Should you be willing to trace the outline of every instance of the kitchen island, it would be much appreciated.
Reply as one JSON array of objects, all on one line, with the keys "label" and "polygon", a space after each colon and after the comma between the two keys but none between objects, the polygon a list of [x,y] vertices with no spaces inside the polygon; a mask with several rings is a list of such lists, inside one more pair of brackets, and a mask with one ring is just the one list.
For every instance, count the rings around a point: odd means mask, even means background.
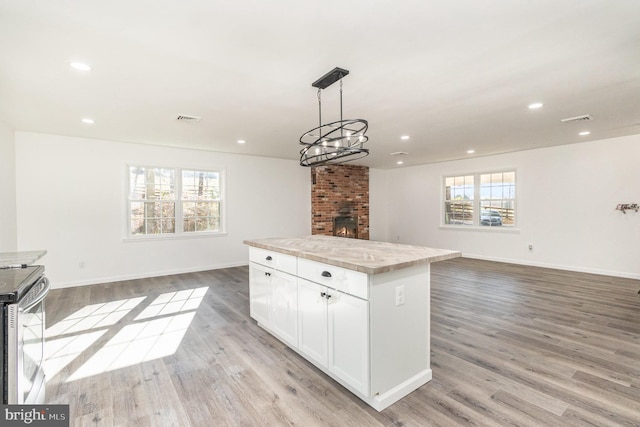
[{"label": "kitchen island", "polygon": [[399,244],[325,236],[307,236],[303,237],[245,240],[249,246],[250,274],[250,313],[257,323],[379,412],[431,380],[430,355],[430,263],[460,256],[460,252]]}]

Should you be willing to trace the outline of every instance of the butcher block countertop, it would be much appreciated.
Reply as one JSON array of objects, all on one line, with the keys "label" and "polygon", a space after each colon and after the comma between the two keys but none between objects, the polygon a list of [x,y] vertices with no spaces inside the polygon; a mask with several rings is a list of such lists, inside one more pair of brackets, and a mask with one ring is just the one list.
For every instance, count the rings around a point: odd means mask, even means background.
[{"label": "butcher block countertop", "polygon": [[316,235],[312,236],[256,239],[243,241],[246,245],[291,255],[331,265],[345,268],[369,274],[377,274],[410,267],[418,265],[445,260],[461,256],[460,252],[456,251],[392,243],[327,236]]}]

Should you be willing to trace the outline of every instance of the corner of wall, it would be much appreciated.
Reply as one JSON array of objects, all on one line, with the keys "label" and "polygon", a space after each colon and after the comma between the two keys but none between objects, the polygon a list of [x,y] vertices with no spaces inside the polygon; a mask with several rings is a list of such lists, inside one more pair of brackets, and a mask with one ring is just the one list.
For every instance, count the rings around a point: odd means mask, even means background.
[{"label": "corner of wall", "polygon": [[14,130],[0,121],[0,199],[2,202],[0,205],[0,252],[12,252],[17,250],[17,231],[16,186],[15,135]]},{"label": "corner of wall", "polygon": [[388,217],[389,203],[388,205],[389,195],[389,177],[388,171],[380,169],[375,169],[371,168],[369,176],[370,194],[370,239],[372,240],[389,242],[390,240],[388,228],[389,224]]}]

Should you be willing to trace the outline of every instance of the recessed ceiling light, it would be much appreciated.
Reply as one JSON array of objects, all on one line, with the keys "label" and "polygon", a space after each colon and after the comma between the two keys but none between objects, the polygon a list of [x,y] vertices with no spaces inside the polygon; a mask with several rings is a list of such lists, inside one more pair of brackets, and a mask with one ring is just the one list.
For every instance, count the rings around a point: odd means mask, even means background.
[{"label": "recessed ceiling light", "polygon": [[237,140],[237,143],[240,144],[245,144],[246,141],[244,140]]},{"label": "recessed ceiling light", "polygon": [[536,103],[529,104],[528,107],[530,109],[538,109],[542,107],[543,105],[543,103],[539,102],[534,102]]},{"label": "recessed ceiling light", "polygon": [[581,136],[585,136],[590,135],[591,132],[589,131],[582,131],[581,133],[580,131],[578,135]]},{"label": "recessed ceiling light", "polygon": [[410,138],[410,136],[408,135],[403,135],[402,137],[401,135],[401,140],[409,140]]},{"label": "recessed ceiling light", "polygon": [[399,165],[402,165],[404,162],[401,160],[397,161],[398,166]]},{"label": "recessed ceiling light", "polygon": [[474,154],[475,152],[475,150],[471,149],[470,149],[465,152],[468,154]]},{"label": "recessed ceiling light", "polygon": [[81,62],[73,61],[69,63],[69,66],[74,69],[80,71],[89,71],[91,70],[91,66],[88,65],[88,64]]},{"label": "recessed ceiling light", "polygon": [[86,124],[94,124],[95,122],[95,120],[90,118],[83,118],[81,121]]}]

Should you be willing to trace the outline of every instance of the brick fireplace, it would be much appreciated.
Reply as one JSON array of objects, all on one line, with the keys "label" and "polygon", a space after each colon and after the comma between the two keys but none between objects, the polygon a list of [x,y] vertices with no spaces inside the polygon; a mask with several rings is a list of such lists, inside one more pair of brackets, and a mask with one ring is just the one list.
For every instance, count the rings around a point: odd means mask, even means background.
[{"label": "brick fireplace", "polygon": [[312,234],[355,238],[369,240],[369,167],[350,165],[326,165],[311,168],[312,190],[311,210],[312,214]]}]

